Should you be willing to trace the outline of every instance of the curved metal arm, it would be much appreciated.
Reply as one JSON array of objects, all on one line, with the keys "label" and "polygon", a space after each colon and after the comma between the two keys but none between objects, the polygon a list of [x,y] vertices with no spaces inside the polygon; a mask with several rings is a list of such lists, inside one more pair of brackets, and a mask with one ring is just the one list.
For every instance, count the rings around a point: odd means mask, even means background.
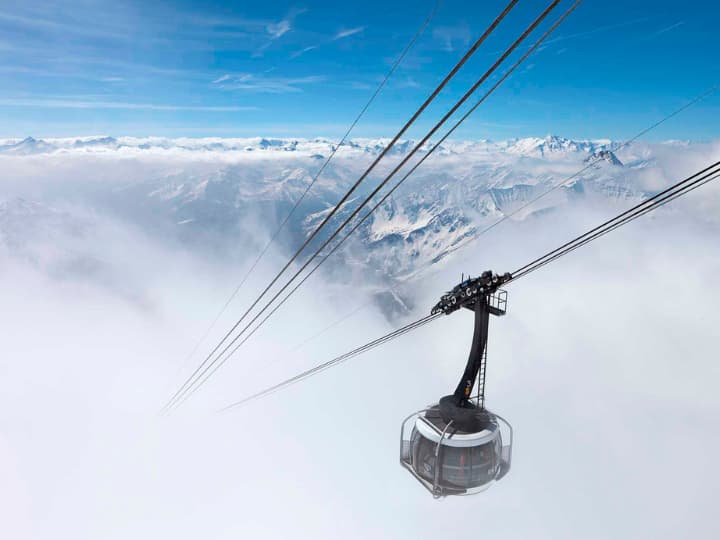
[{"label": "curved metal arm", "polygon": [[452,419],[445,427],[442,432],[439,440],[436,446],[435,451],[434,473],[433,492],[433,496],[438,499],[442,494],[442,489],[439,488],[439,478],[441,466],[440,460],[440,456],[441,446],[444,439],[448,431],[451,427],[453,423]]},{"label": "curved metal arm", "polygon": [[[489,316],[487,296],[481,296],[476,299],[474,310],[475,315],[474,322],[474,333],[469,357],[462,377],[453,395],[457,406],[465,404],[471,395],[473,387],[480,371],[485,357],[485,351],[487,346],[489,322]],[[481,403],[483,402],[481,395]]]}]

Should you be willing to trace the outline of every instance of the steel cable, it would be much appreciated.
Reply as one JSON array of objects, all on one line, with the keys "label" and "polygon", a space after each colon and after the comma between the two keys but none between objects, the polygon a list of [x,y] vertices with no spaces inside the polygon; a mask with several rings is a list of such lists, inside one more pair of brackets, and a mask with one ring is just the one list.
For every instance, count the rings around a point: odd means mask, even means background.
[{"label": "steel cable", "polygon": [[300,196],[295,202],[289,212],[260,252],[230,296],[219,311],[209,326],[182,363],[183,366],[193,357],[199,348],[209,335],[255,269],[265,256],[286,226],[326,168],[333,159],[339,149],[346,141],[358,123],[368,110],[388,81],[413,47],[417,41],[424,33],[445,0],[436,0],[431,12],[402,51],[373,93],[347,129],[339,142],[335,145],[327,158],[312,178],[310,182]]},{"label": "steel cable", "polygon": [[[670,202],[695,190],[720,177],[720,160],[685,179],[673,185],[645,201],[609,220],[516,270],[508,283],[515,281],[602,236]],[[300,381],[389,341],[434,320],[443,314],[440,313],[423,318],[320,365],[305,371],[295,376],[229,405],[220,410],[225,411],[245,404],[275,392],[285,387]]]},{"label": "steel cable", "polygon": [[[458,128],[462,122],[466,120],[479,105],[484,102],[511,73],[528,57],[533,53],[536,49],[564,20],[583,0],[577,0],[536,42],[503,76],[497,83],[460,118],[441,140],[440,139],[406,175],[396,183],[394,187],[379,200],[362,219],[358,221],[346,235],[333,247],[331,251],[322,257],[315,267],[311,269],[281,301],[230,351],[226,358],[230,357],[262,327],[266,322],[315,272],[362,224],[378,207],[384,203],[387,199],[416,169],[430,155],[446,140],[448,136]],[[212,376],[217,368],[209,372],[205,380]],[[258,318],[256,317],[250,324]]]},{"label": "steel cable", "polygon": [[[225,335],[205,359],[186,380],[171,398],[162,410],[166,411],[170,409],[187,388],[194,385],[197,377],[202,377],[207,371],[207,367],[212,366],[228,347],[214,360],[207,366],[211,359],[247,316],[284,273],[344,204],[350,196],[403,135],[461,68],[473,55],[492,32],[515,6],[519,0],[511,0],[504,9],[470,48],[414,114],[375,159],[368,168],[345,194],[333,209],[314,230],[295,253],[233,326]],[[552,6],[556,5],[560,0],[554,0]]]},{"label": "steel cable", "polygon": [[219,411],[222,412],[243,405],[272,393],[310,377],[320,372],[335,366],[351,358],[378,346],[418,328],[438,318],[442,314],[436,314],[425,317],[381,337],[375,340],[332,359],[324,363],[309,369],[297,375],[227,406]]},{"label": "steel cable", "polygon": [[512,280],[513,281],[529,274],[535,271],[561,257],[570,253],[592,241],[613,231],[621,226],[654,210],[658,207],[662,206],[698,188],[703,186],[713,180],[720,178],[720,171],[709,176],[697,185],[681,192],[673,195],[663,202],[643,210],[625,219],[618,223],[608,227],[607,229],[597,233],[569,247],[558,254],[537,264],[530,268],[524,271]]},{"label": "steel cable", "polygon": [[[547,7],[506,51],[443,117],[431,130],[374,190],[367,197],[305,263],[250,321],[230,342],[219,354],[215,359],[202,370],[195,381],[188,385],[188,390],[178,391],[178,397],[174,401],[181,403],[185,401],[185,394],[192,394],[208,380],[227,360],[232,354],[225,356],[227,352],[271,305],[312,262],[322,251],[354,218],[359,212],[400,169],[461,106],[477,89],[522,42],[549,14],[556,7],[560,0],[554,0]],[[247,342],[246,337],[240,344]],[[277,310],[277,306],[271,313]],[[237,324],[233,329],[237,328]],[[233,351],[237,350],[238,346]]]},{"label": "steel cable", "polygon": [[[720,85],[715,85],[665,116],[642,130],[630,138],[611,149],[615,152],[629,145],[641,137],[687,109],[711,95],[720,89]],[[566,178],[556,185],[511,213],[506,215],[486,228],[466,242],[452,249],[453,252],[461,249],[493,228],[546,195],[551,191],[563,186],[589,168],[595,163],[591,163],[572,175]],[[399,183],[403,181],[419,167],[435,149],[440,144],[452,133],[464,118],[454,126],[452,130],[420,160],[403,178]],[[363,306],[360,306],[349,315],[344,316],[330,325],[332,327],[359,310]],[[281,306],[309,276],[308,276],[292,290],[280,304]],[[277,307],[266,317],[261,322],[258,327],[262,325],[280,306]],[[313,336],[307,339],[313,339],[318,336]],[[510,71],[517,67],[516,63]],[[487,93],[481,100],[487,98]],[[231,354],[235,354],[236,347]],[[506,73],[505,78],[510,73]],[[492,88],[488,94],[492,92]],[[479,101],[475,106],[479,105]]]},{"label": "steel cable", "polygon": [[720,173],[720,160],[702,170],[677,183],[626,211],[566,243],[552,251],[530,262],[512,273],[514,281],[535,270],[614,230],[623,225],[700,187],[717,178]]},{"label": "steel cable", "polygon": [[[520,212],[546,196],[567,184],[595,165],[597,161],[590,161],[587,165],[582,168],[511,212],[505,215],[482,230],[477,234],[447,251],[443,256],[459,250],[473,242],[508,219],[516,215]],[[653,130],[682,112],[688,108],[708,97],[720,89],[720,85],[715,85],[656,122],[639,132],[629,139],[615,146],[610,148],[610,151],[616,152],[630,145],[644,135]]]}]

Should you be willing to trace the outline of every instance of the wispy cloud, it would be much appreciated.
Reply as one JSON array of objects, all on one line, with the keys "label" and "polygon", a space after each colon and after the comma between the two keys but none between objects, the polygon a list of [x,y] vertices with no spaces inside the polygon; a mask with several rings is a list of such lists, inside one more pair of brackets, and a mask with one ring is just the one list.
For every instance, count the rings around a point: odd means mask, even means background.
[{"label": "wispy cloud", "polygon": [[113,76],[100,77],[96,74],[81,70],[67,70],[67,68],[59,69],[44,67],[41,68],[18,65],[0,65],[0,73],[13,73],[37,77],[65,79],[82,79],[95,82],[97,81],[104,82],[115,82],[124,81],[125,77]]},{"label": "wispy cloud", "polygon": [[[574,34],[558,35],[557,37],[545,40],[543,45],[538,50],[538,52],[548,49],[549,45],[569,40],[585,38],[596,34],[631,26],[648,21],[651,17],[643,17],[614,24],[597,27],[590,30],[573,33]],[[504,52],[502,49],[496,49],[484,53],[488,56],[495,56]],[[555,54],[561,54],[567,51],[567,48],[562,48]],[[527,44],[526,49],[532,46]]]},{"label": "wispy cloud", "polygon": [[363,81],[351,81],[348,86],[352,89],[355,90],[372,90],[372,89],[377,87],[377,85],[373,85],[367,82]]},{"label": "wispy cloud", "polygon": [[456,48],[456,43],[465,46],[471,41],[471,31],[467,25],[459,25],[457,26],[439,26],[433,30],[433,37],[437,40],[441,41],[443,50],[447,52],[453,52]]},{"label": "wispy cloud", "polygon": [[317,45],[312,45],[314,46],[309,46],[302,49],[291,54],[290,57],[292,59],[297,58],[308,52],[319,48],[318,47]]},{"label": "wispy cloud", "polygon": [[276,39],[282,36],[288,32],[291,28],[291,21],[288,19],[284,19],[276,23],[271,23],[266,26],[267,33],[269,34],[272,39]]},{"label": "wispy cloud", "polygon": [[679,27],[685,24],[685,22],[684,21],[680,21],[676,23],[664,28],[657,31],[656,31],[654,35],[660,35],[670,31]]},{"label": "wispy cloud", "polygon": [[322,45],[323,46],[327,45],[332,42],[346,38],[363,32],[366,28],[365,25],[353,28],[343,29],[319,43],[305,47],[290,54],[289,58],[294,59],[299,57],[310,51],[317,49]]},{"label": "wispy cloud", "polygon": [[324,81],[326,77],[318,76],[309,76],[292,78],[276,77],[268,77],[264,75],[257,75],[246,73],[240,74],[226,74],[213,81],[220,88],[228,90],[244,90],[265,93],[272,93],[277,94],[303,91],[302,86],[319,83]]},{"label": "wispy cloud", "polygon": [[75,109],[116,109],[139,110],[172,111],[230,112],[252,111],[257,109],[256,107],[238,106],[215,106],[138,103],[114,101],[96,101],[61,99],[31,98],[0,98],[0,106],[7,107],[29,107]]},{"label": "wispy cloud", "polygon": [[99,68],[111,71],[112,74],[107,76],[116,76],[115,73],[120,72],[132,74],[133,77],[141,76],[148,77],[154,77],[158,76],[188,79],[200,79],[205,80],[207,77],[207,73],[200,70],[195,71],[164,66],[145,64],[114,59],[101,56],[87,56],[67,57],[60,57],[47,61],[51,64],[63,67],[70,64],[81,66],[80,71],[90,71],[89,66],[96,66]]},{"label": "wispy cloud", "polygon": [[341,39],[363,32],[367,27],[363,26],[353,28],[340,30],[333,36],[332,40],[337,40]]},{"label": "wispy cloud", "polygon": [[220,41],[225,47],[229,43],[258,57],[276,41],[293,30],[296,18],[307,10],[301,9],[292,9],[281,19],[233,16],[209,15],[201,13],[181,12],[156,5],[151,17],[142,17],[120,6],[114,8],[101,3],[93,10],[91,5],[86,9],[72,9],[69,5],[65,10],[42,8],[42,3],[29,2],[12,9],[0,5],[0,25],[9,28],[20,37],[19,42],[37,42],[46,36],[77,37],[78,39],[62,39],[61,48],[75,53],[78,47],[84,45],[96,48],[106,46],[108,41],[130,41],[135,45],[204,50],[213,50]]},{"label": "wispy cloud", "polygon": [[47,18],[38,13],[27,14],[15,12],[0,11],[0,19],[6,23],[17,27],[36,30],[42,32],[62,33],[64,35],[75,35],[105,39],[122,40],[129,40],[135,37],[132,29],[122,25],[110,23],[110,18],[105,17],[100,22],[95,17],[90,25],[91,19],[71,19]]},{"label": "wispy cloud", "polygon": [[420,88],[421,84],[411,77],[407,77],[402,80],[397,83],[396,82],[396,87],[401,88]]},{"label": "wispy cloud", "polygon": [[255,50],[252,55],[254,57],[261,57],[268,48],[277,40],[292,30],[294,23],[296,17],[306,12],[306,9],[292,9],[285,17],[279,21],[269,23],[265,25],[265,30],[269,39]]},{"label": "wispy cloud", "polygon": [[643,17],[610,25],[601,26],[590,30],[559,36],[545,41],[546,45],[571,39],[588,37],[595,34],[618,29],[648,21],[650,17]]}]

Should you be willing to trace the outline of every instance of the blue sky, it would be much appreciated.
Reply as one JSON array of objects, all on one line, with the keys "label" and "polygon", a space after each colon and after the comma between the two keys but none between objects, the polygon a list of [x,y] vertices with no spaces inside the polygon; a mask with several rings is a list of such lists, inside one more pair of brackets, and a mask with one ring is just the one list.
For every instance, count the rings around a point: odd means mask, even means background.
[{"label": "blue sky", "polygon": [[[339,2],[231,2],[66,0],[62,2],[0,2],[0,136],[66,136],[90,134],[188,136],[340,136],[394,60],[431,10],[436,0]],[[457,134],[458,138],[508,138],[552,133],[572,137],[627,137],[720,81],[719,45],[715,34],[720,5],[708,2],[586,0],[546,45],[501,87]],[[434,20],[355,131],[354,136],[392,136],[504,5],[506,1],[445,0]],[[534,0],[522,0],[410,135],[417,136],[449,107],[547,3]],[[650,139],[706,139],[720,136],[720,91],[655,131]],[[555,16],[572,2],[563,0]]]}]

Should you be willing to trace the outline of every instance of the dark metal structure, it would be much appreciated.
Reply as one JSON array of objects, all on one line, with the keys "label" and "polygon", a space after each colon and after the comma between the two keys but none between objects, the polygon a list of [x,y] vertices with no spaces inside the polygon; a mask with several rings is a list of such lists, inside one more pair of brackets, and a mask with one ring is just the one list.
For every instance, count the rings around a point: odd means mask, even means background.
[{"label": "dark metal structure", "polygon": [[[485,408],[485,388],[488,332],[490,315],[501,316],[506,313],[507,293],[498,287],[512,279],[510,274],[499,275],[486,270],[480,277],[464,279],[450,291],[443,295],[431,312],[449,314],[463,308],[474,311],[474,330],[470,354],[462,376],[453,394],[442,397],[439,402],[409,416],[402,424],[400,463],[436,497],[471,494],[484,490],[507,473],[510,467],[512,443],[512,427],[503,419]],[[477,392],[473,393],[477,382]]]}]

